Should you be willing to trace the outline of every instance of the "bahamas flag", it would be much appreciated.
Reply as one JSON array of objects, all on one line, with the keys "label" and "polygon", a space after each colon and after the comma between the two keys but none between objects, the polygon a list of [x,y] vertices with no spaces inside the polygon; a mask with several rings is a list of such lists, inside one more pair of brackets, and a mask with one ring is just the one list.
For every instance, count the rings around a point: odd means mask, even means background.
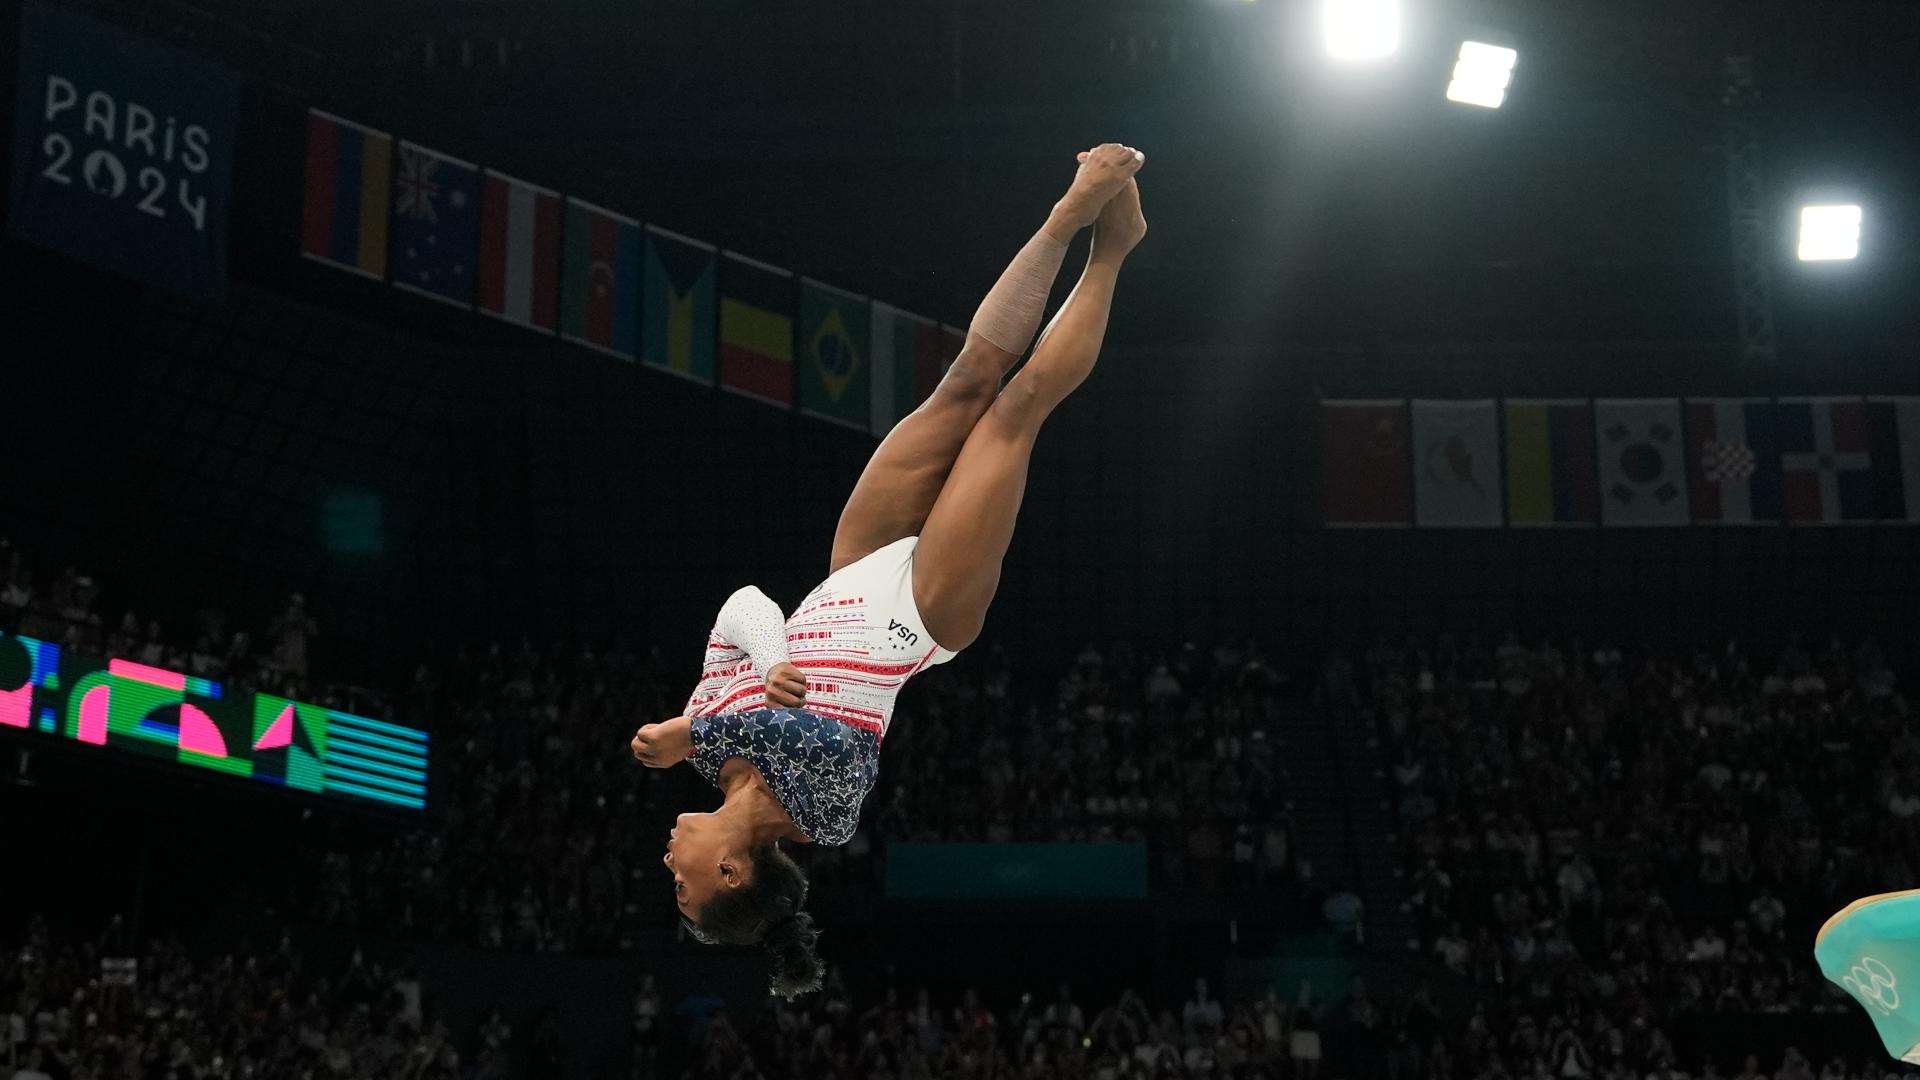
[{"label": "bahamas flag", "polygon": [[711,245],[652,226],[646,227],[642,279],[642,362],[648,366],[710,386],[715,376],[717,351],[716,334],[716,249]]},{"label": "bahamas flag", "polygon": [[772,404],[791,407],[794,399],[793,340],[794,320],[793,275],[787,271],[726,251],[721,268],[719,375],[722,388]]},{"label": "bahamas flag", "polygon": [[390,135],[317,110],[310,110],[307,124],[301,255],[356,274],[383,280],[387,271],[389,193],[391,189],[393,140]]},{"label": "bahamas flag", "polygon": [[801,315],[799,345],[799,405],[806,414],[865,431],[870,425],[872,368],[870,333],[870,300],[805,277],[801,279]]},{"label": "bahamas flag", "polygon": [[1590,526],[1599,522],[1595,435],[1591,403],[1587,400],[1505,401],[1505,418],[1508,514],[1511,526],[1569,525]]},{"label": "bahamas flag", "polygon": [[560,330],[563,338],[631,361],[635,357],[638,335],[638,299],[640,268],[640,231],[637,221],[569,197],[563,222],[560,306]]}]

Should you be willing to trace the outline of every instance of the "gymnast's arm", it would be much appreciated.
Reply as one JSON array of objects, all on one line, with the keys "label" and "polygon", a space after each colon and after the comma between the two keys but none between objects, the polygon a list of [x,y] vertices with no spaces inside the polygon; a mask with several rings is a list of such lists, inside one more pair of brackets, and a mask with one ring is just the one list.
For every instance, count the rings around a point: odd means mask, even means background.
[{"label": "gymnast's arm", "polygon": [[768,701],[779,708],[797,708],[804,705],[806,693],[805,677],[788,660],[785,617],[779,606],[756,587],[746,586],[735,592],[723,607],[716,620],[715,633],[723,640],[745,651],[759,670],[765,673]]}]

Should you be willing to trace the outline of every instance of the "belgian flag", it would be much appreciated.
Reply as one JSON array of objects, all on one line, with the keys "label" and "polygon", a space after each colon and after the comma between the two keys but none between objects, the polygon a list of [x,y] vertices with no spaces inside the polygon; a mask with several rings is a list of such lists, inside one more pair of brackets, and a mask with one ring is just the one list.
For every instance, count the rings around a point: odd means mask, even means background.
[{"label": "belgian flag", "polygon": [[722,388],[776,405],[791,407],[794,399],[793,336],[795,299],[792,273],[727,251],[721,266],[720,339],[719,356],[720,381]]}]

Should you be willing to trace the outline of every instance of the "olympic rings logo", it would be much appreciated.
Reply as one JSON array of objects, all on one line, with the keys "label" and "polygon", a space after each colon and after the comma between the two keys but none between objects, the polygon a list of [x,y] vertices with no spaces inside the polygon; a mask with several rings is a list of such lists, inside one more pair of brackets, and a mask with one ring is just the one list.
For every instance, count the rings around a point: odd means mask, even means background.
[{"label": "olympic rings logo", "polygon": [[1841,981],[1842,985],[1856,995],[1862,1002],[1873,1006],[1884,1015],[1890,1014],[1899,1007],[1900,1001],[1897,991],[1897,980],[1892,971],[1882,962],[1872,957],[1863,957]]}]

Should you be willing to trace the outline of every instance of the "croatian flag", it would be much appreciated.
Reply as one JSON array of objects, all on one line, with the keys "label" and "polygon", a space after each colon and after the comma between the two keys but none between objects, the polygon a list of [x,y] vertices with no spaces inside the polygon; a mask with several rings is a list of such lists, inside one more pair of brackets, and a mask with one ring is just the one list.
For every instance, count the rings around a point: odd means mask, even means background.
[{"label": "croatian flag", "polygon": [[1874,474],[1865,401],[1859,398],[1781,398],[1779,418],[1783,505],[1787,521],[1797,524],[1863,522],[1875,519]]},{"label": "croatian flag", "polygon": [[1698,524],[1778,524],[1782,519],[1781,458],[1777,441],[1775,408],[1769,398],[1725,398],[1721,399],[1687,399],[1684,410],[1688,481],[1693,521]]}]

